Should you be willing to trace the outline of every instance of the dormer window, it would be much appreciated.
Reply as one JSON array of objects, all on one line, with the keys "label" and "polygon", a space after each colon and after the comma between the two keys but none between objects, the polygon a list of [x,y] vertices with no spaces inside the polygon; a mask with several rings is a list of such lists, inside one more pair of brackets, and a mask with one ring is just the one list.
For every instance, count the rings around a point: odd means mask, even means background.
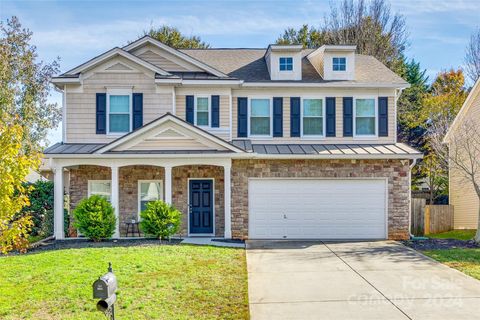
[{"label": "dormer window", "polygon": [[346,57],[333,57],[333,71],[346,71]]},{"label": "dormer window", "polygon": [[293,69],[293,58],[291,57],[280,57],[279,60],[279,70],[282,71],[292,71]]}]

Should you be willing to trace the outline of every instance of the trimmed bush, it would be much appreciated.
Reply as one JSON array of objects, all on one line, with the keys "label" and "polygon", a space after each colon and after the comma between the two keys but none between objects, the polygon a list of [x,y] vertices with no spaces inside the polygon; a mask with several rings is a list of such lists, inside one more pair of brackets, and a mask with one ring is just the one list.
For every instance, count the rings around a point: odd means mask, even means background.
[{"label": "trimmed bush", "polygon": [[142,232],[160,239],[165,239],[173,235],[178,232],[181,222],[181,212],[170,205],[160,200],[147,203],[146,209],[141,212],[140,228]]},{"label": "trimmed bush", "polygon": [[73,226],[79,230],[79,232],[88,238],[94,241],[99,241],[111,238],[115,231],[116,223],[116,219],[112,205],[103,196],[95,195],[91,196],[91,197],[81,200],[73,212],[74,220]]}]

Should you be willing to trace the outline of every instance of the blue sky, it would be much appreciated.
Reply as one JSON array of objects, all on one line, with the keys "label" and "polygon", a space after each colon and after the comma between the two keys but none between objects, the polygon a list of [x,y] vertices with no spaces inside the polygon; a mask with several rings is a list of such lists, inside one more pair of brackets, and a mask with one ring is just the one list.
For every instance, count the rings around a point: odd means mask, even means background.
[{"label": "blue sky", "polygon": [[[61,70],[65,71],[115,46],[121,46],[141,35],[143,30],[147,29],[152,25],[156,26],[166,24],[178,27],[186,35],[197,35],[214,47],[264,47],[273,42],[288,27],[298,27],[305,23],[317,27],[324,15],[328,12],[330,1],[140,1],[58,1],[50,0],[22,1],[0,0],[0,17],[2,21],[14,15],[18,16],[23,25],[34,32],[33,42],[38,48],[39,55],[42,60],[50,61],[59,55]],[[409,33],[410,45],[407,51],[408,56],[416,59],[432,78],[443,69],[462,67],[464,50],[471,34],[480,24],[480,0],[396,0],[391,2],[392,10],[405,16]],[[49,137],[50,143],[61,141],[60,129],[51,133]],[[57,92],[51,96],[52,101],[61,102],[61,97]]]}]

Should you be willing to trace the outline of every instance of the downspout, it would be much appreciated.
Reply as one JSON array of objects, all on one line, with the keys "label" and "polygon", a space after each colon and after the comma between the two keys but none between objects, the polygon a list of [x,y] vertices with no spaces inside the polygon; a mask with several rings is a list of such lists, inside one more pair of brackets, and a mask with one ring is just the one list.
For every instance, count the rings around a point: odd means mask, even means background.
[{"label": "downspout", "polygon": [[415,237],[412,233],[411,227],[412,215],[412,200],[411,181],[411,172],[413,168],[416,164],[417,163],[417,159],[415,157],[409,167],[409,191],[410,189],[409,196],[409,233],[410,239],[413,239]]}]

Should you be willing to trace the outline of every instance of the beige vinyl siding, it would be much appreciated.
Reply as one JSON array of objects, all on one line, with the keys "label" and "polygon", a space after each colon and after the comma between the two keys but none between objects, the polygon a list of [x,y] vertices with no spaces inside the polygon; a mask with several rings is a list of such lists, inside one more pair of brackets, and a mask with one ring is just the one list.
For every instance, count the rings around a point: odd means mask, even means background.
[{"label": "beige vinyl siding", "polygon": [[[454,229],[476,229],[477,227],[479,204],[478,198],[471,182],[470,182],[463,177],[462,173],[455,170],[450,170],[449,189],[449,198],[450,202],[454,207]],[[465,114],[464,118],[474,122],[480,126],[480,88],[477,93],[471,93],[477,95],[472,101],[467,112]]]},{"label": "beige vinyl siding", "polygon": [[[219,108],[220,108],[219,123],[219,128],[203,128],[207,131],[225,140],[229,140],[230,136],[230,110],[229,95],[220,95]],[[176,116],[186,121],[186,95],[176,95]]]},{"label": "beige vinyl siding", "polygon": [[144,124],[147,123],[172,110],[172,101],[171,94],[165,93],[156,93],[155,85],[152,78],[143,73],[121,73],[117,72],[113,73],[95,73],[83,81],[83,91],[80,90],[70,91],[67,86],[66,101],[66,119],[67,123],[66,136],[68,143],[103,143],[111,141],[119,137],[118,135],[114,135],[96,134],[96,93],[105,93],[108,88],[133,88],[131,92],[138,93],[143,93]]},{"label": "beige vinyl siding", "polygon": [[237,133],[238,127],[238,97],[232,97],[232,129],[231,127],[232,133],[232,138],[234,138],[238,137]]},{"label": "beige vinyl siding", "polygon": [[177,139],[173,138],[173,139],[157,141],[143,141],[127,149],[128,150],[133,150],[137,151],[142,150],[207,150],[212,149],[207,146],[200,143],[194,139]]},{"label": "beige vinyl siding", "polygon": [[450,193],[449,197],[450,203],[454,208],[454,229],[477,229],[477,224],[479,203],[477,195],[471,182],[464,178],[460,171],[452,170],[450,172]]},{"label": "beige vinyl siding", "polygon": [[[388,97],[389,109],[389,125],[389,137],[384,137],[372,138],[368,139],[351,137],[343,137],[343,97],[336,96],[336,137],[327,137],[314,140],[312,139],[304,139],[297,137],[290,137],[290,97],[283,97],[283,137],[259,140],[263,143],[305,143],[315,141],[319,141],[319,143],[330,143],[334,144],[353,143],[368,143],[372,144],[389,143],[396,143],[396,137],[395,114],[394,96]],[[232,103],[233,107],[232,114],[232,137],[237,139],[237,100],[239,96],[234,96]],[[301,95],[296,95],[296,97],[301,97]]]},{"label": "beige vinyl siding", "polygon": [[170,71],[189,71],[188,69],[175,63],[172,61],[163,57],[156,53],[152,51],[149,50],[137,56],[165,70]]}]

